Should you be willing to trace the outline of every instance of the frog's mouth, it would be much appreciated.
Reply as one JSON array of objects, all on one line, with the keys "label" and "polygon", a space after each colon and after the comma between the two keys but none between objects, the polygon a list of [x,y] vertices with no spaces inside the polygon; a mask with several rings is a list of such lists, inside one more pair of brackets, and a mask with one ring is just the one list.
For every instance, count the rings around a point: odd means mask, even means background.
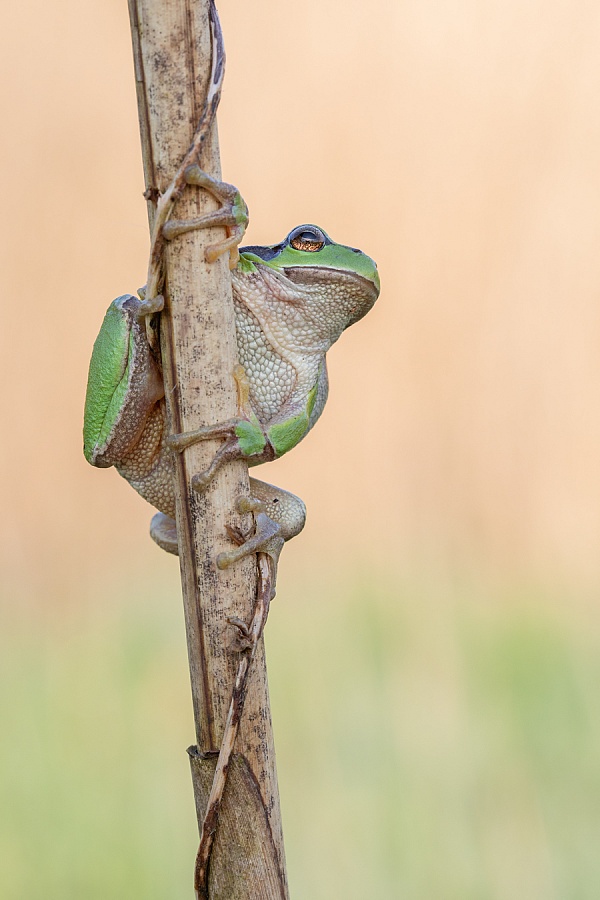
[{"label": "frog's mouth", "polygon": [[355,306],[355,312],[348,324],[353,324],[361,319],[373,306],[379,295],[379,284],[355,272],[346,270],[319,266],[291,266],[282,268],[282,272],[289,281],[295,284],[308,287],[313,286],[327,290],[327,286],[331,285],[332,292],[334,291],[353,296],[357,302]]},{"label": "frog's mouth", "polygon": [[353,271],[321,266],[292,266],[288,267],[282,267],[282,271],[288,279],[294,283],[304,285],[316,285],[334,283],[338,285],[352,285],[359,288],[368,297],[373,296],[372,303],[376,300],[379,294],[379,286],[372,280]]}]

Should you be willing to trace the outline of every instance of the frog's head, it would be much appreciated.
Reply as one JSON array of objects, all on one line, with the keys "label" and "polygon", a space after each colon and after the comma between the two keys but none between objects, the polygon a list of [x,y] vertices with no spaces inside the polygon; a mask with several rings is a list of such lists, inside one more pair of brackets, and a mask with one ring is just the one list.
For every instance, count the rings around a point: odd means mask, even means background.
[{"label": "frog's head", "polygon": [[332,304],[345,319],[340,331],[362,318],[372,307],[379,294],[380,282],[376,264],[371,258],[358,249],[335,243],[324,231],[316,226],[308,224],[299,226],[292,230],[283,242],[270,246],[251,246],[240,248],[240,261],[238,269],[241,273],[251,273],[262,267],[272,269],[285,277],[293,290],[294,285],[298,285],[298,293],[305,294],[304,287],[313,297],[318,296]]}]

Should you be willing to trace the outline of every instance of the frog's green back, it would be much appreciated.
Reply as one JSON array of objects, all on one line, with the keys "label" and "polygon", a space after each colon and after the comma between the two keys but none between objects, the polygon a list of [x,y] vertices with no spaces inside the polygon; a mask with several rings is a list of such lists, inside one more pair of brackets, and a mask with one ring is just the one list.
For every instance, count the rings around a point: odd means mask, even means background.
[{"label": "frog's green back", "polygon": [[94,464],[95,458],[101,450],[121,409],[127,388],[129,372],[130,345],[132,338],[129,317],[123,315],[122,305],[129,297],[124,296],[116,299],[109,307],[94,345],[89,369],[84,416],[84,454],[89,463]]}]

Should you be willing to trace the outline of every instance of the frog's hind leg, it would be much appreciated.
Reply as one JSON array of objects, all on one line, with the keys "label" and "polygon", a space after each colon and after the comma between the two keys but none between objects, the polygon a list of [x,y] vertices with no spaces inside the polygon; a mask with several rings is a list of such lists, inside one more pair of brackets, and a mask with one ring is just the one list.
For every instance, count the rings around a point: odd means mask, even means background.
[{"label": "frog's hind leg", "polygon": [[175,555],[179,555],[178,540],[175,520],[169,516],[159,512],[153,516],[150,525],[150,534],[155,543],[164,550]]},{"label": "frog's hind leg", "polygon": [[90,463],[99,467],[107,467],[117,464],[135,448],[153,409],[164,397],[164,387],[161,373],[147,340],[146,333],[138,320],[139,300],[131,295],[122,295],[110,305],[95,343],[90,364],[84,418],[84,453]]},{"label": "frog's hind leg", "polygon": [[214,476],[217,470],[225,463],[239,459],[243,456],[237,438],[229,440],[223,444],[215,454],[208,468],[202,472],[194,475],[191,480],[191,485],[194,490],[200,493],[204,492]]},{"label": "frog's hind leg", "polygon": [[[275,486],[250,478],[250,486],[253,497],[242,497],[238,502],[238,510],[243,513],[254,513],[255,528],[245,533],[240,529],[230,527],[226,528],[230,538],[236,546],[231,550],[218,555],[216,561],[218,569],[225,569],[247,556],[261,552],[266,553],[270,558],[273,575],[273,586],[275,586],[278,561],[284,542],[297,535],[304,527],[306,516],[306,508],[302,500],[293,494]],[[164,550],[175,555],[179,554],[176,524],[172,517],[158,511],[151,520],[150,531],[152,539]]]},{"label": "frog's hind leg", "polygon": [[273,572],[273,585],[275,585],[279,558],[284,542],[299,534],[304,527],[306,516],[306,507],[302,500],[293,494],[275,486],[250,478],[251,498],[245,497],[239,499],[238,508],[240,512],[253,512],[255,519],[255,531],[251,534],[243,534],[234,529],[228,529],[229,535],[237,546],[233,550],[219,554],[216,565],[223,570],[248,555],[264,551],[270,558]]},{"label": "frog's hind leg", "polygon": [[282,538],[287,541],[298,535],[303,530],[306,520],[306,507],[302,499],[292,493],[281,488],[254,478],[250,477],[250,490],[252,497],[252,501],[258,504],[266,515],[280,526]]}]

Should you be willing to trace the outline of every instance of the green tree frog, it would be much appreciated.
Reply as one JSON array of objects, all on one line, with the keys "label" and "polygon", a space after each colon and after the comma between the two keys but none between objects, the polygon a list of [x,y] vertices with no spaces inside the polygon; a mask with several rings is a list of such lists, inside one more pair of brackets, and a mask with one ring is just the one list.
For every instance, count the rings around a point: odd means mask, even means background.
[{"label": "green tree frog", "polygon": [[[143,322],[144,302],[131,295],[120,296],[110,305],[94,346],[89,370],[84,421],[84,455],[93,466],[114,466],[130,485],[159,511],[152,520],[151,535],[163,549],[177,554],[174,489],[173,454],[200,440],[220,438],[224,441],[206,471],[193,476],[193,488],[204,491],[217,469],[227,461],[242,458],[253,466],[276,459],[295,447],[308,433],[322,413],[328,394],[326,353],[346,328],[361,319],[372,307],[379,294],[379,279],[375,262],[359,250],[333,242],[324,231],[313,225],[300,225],[277,245],[242,247],[232,277],[239,363],[236,375],[239,403],[237,418],[181,435],[168,435],[160,360],[149,344]],[[276,560],[284,540],[296,536],[305,524],[305,504],[292,494],[251,477],[252,501],[242,501],[241,509],[255,512],[256,530],[252,536],[238,536],[238,547],[218,557],[218,567],[225,567],[245,555],[263,550]]]}]

